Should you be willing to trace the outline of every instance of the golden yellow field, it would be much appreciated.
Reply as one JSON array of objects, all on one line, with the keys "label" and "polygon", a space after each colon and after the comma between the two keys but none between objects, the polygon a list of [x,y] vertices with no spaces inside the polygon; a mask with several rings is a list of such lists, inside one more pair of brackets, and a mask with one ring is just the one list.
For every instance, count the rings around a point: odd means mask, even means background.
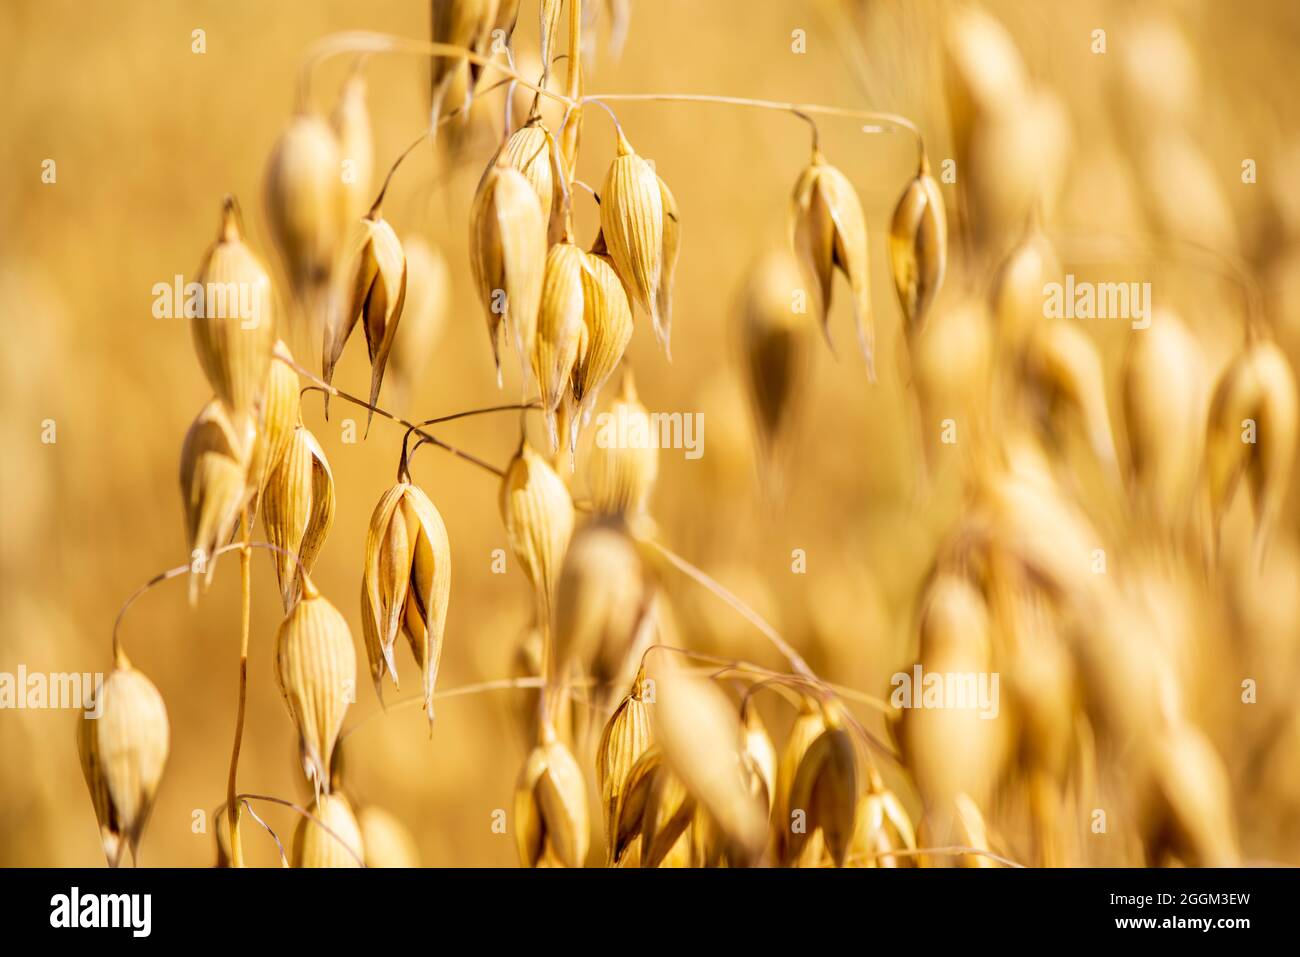
[{"label": "golden yellow field", "polygon": [[[556,13],[537,138],[502,154],[508,56],[490,38],[497,1],[417,0],[150,3],[8,0],[0,46],[8,134],[0,138],[0,299],[6,315],[0,411],[0,866],[97,866],[136,823],[143,866],[229,864],[224,811],[240,688],[241,596],[250,594],[246,701],[236,791],[250,797],[236,855],[252,867],[292,862],[496,866],[541,864],[1030,866],[1300,864],[1300,545],[1294,474],[1300,341],[1300,108],[1293,95],[1300,12],[1292,3],[879,0],[580,0],[519,4],[509,60],[526,83],[540,85],[542,10]],[[273,549],[252,548],[246,594],[238,546],[221,555],[211,580],[180,573],[143,593],[120,620],[120,648],[162,697],[166,729],[137,685],[90,722],[18,679],[113,671],[115,618],[138,587],[195,557],[184,502],[229,513],[208,538],[243,541],[232,520],[256,497],[252,542],[268,542],[276,509],[304,508],[281,455],[297,417],[275,424],[274,397],[321,382],[322,342],[350,329],[331,384],[354,398],[371,396],[374,352],[389,360],[376,405],[411,423],[492,406],[558,401],[560,439],[584,385],[599,390],[575,451],[552,450],[543,409],[510,409],[425,427],[478,464],[426,444],[408,462],[414,493],[371,518],[400,475],[404,428],[341,397],[303,391],[300,416],[328,463],[335,509],[303,598],[286,614]],[[187,317],[172,290],[219,273],[237,284],[261,270],[274,325]],[[632,375],[644,411],[677,415],[679,441],[646,457],[601,433]],[[923,675],[969,676],[994,697],[960,709],[899,693]],[[455,61],[428,55],[468,45],[486,65],[466,123]],[[418,619],[424,656],[439,654],[432,721],[424,717],[424,675],[398,625]],[[401,687],[382,677],[386,715],[370,679],[385,657],[366,639],[368,614],[388,636]],[[216,393],[203,434],[188,463],[201,478],[180,482],[187,430]],[[442,123],[429,144],[431,62],[443,63]],[[312,146],[285,140],[297,103],[318,120]],[[648,307],[672,291],[671,361]],[[383,230],[365,215],[396,158],[411,145],[382,199]],[[343,854],[334,833],[353,826],[308,776],[360,814]],[[343,89],[361,77],[344,129],[329,125]],[[511,133],[528,120],[533,92],[514,86]],[[635,717],[601,733],[637,678]],[[550,735],[538,729],[538,670],[546,673]],[[589,47],[578,78],[566,53],[576,32]],[[487,327],[503,324],[500,388]],[[276,673],[296,698],[308,757]],[[439,10],[483,20],[471,29],[437,20]],[[644,509],[618,483],[651,483]],[[858,341],[874,335],[874,382]],[[523,374],[514,337],[533,344]],[[304,809],[334,826],[300,828]],[[625,350],[614,325],[634,317]],[[270,355],[280,338],[295,366]]]}]

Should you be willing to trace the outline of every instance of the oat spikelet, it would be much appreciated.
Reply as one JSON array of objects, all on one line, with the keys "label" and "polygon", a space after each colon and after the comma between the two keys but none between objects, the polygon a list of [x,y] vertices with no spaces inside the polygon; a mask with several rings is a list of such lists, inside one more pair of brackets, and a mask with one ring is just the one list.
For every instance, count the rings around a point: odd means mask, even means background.
[{"label": "oat spikelet", "polygon": [[109,865],[117,868],[127,847],[138,862],[138,848],[166,763],[169,747],[169,723],[162,698],[150,679],[132,667],[120,650],[115,666],[97,690],[98,718],[83,717],[78,726],[77,740],[81,764],[99,826],[102,844]]},{"label": "oat spikelet", "polygon": [[623,133],[618,130],[618,153],[608,171],[601,194],[600,217],[602,234],[615,265],[636,304],[651,316],[657,338],[666,354],[670,354],[669,331],[660,312],[658,295],[664,268],[664,205],[660,181],[652,166],[635,152]]},{"label": "oat spikelet", "polygon": [[1290,481],[1297,440],[1297,393],[1294,375],[1284,354],[1273,343],[1256,339],[1225,370],[1216,387],[1209,411],[1205,456],[1205,473],[1210,505],[1216,525],[1221,521],[1242,476],[1246,476],[1255,514],[1254,552],[1257,563],[1261,560],[1271,532],[1278,519]]},{"label": "oat spikelet", "polygon": [[367,805],[358,812],[357,819],[360,830],[366,867],[377,868],[415,868],[420,866],[418,847],[412,834],[393,814],[375,805]]},{"label": "oat spikelet", "polygon": [[915,832],[910,818],[896,795],[885,787],[876,773],[871,771],[869,786],[860,799],[856,814],[856,823],[850,851],[850,859],[856,866],[871,867],[916,867],[916,858],[911,856],[883,856],[884,852],[900,850],[915,850],[917,846]]},{"label": "oat spikelet", "polygon": [[488,170],[479,186],[471,208],[469,245],[472,270],[486,314],[494,364],[500,385],[500,338],[503,325],[511,331],[522,360],[532,355],[547,256],[547,223],[536,194],[526,178],[499,158]]},{"label": "oat spikelet", "polygon": [[628,785],[632,769],[653,742],[650,707],[643,699],[644,675],[639,672],[634,681],[631,692],[623,700],[607,722],[596,750],[596,765],[597,785],[604,808],[607,846],[610,852],[610,864],[616,863],[613,851],[616,834],[619,803]]},{"label": "oat spikelet", "polygon": [[373,512],[367,536],[362,587],[362,618],[372,679],[382,700],[381,683],[386,670],[391,675],[395,688],[399,682],[392,651],[399,631],[405,634],[417,663],[422,667],[424,704],[430,723],[433,719],[433,694],[441,655],[450,590],[450,544],[441,515],[424,492],[408,482],[399,482],[382,497]]},{"label": "oat spikelet", "polygon": [[789,806],[792,814],[802,810],[806,816],[804,829],[792,829],[787,838],[788,863],[798,858],[810,833],[819,831],[834,862],[843,867],[852,840],[859,785],[858,761],[853,742],[838,706],[834,703],[823,706],[823,729],[808,745],[796,767],[790,791]]},{"label": "oat spikelet", "polygon": [[[791,801],[796,774],[810,746],[826,728],[823,712],[813,699],[804,699],[792,725],[781,754],[777,772],[776,787],[772,809],[772,822],[778,836],[778,847],[782,860],[789,862],[796,858],[790,847],[793,819],[792,814],[796,807]],[[813,829],[808,827],[810,835]]]},{"label": "oat spikelet", "polygon": [[743,735],[742,748],[745,761],[760,777],[763,787],[763,805],[770,810],[777,791],[778,760],[774,744],[757,710],[752,704],[752,699],[747,698],[741,710],[741,720]]},{"label": "oat spikelet", "polygon": [[1191,867],[1224,867],[1241,866],[1232,807],[1232,790],[1227,771],[1220,756],[1203,733],[1180,716],[1169,722],[1169,727],[1162,729],[1152,748],[1153,793],[1142,810],[1142,827],[1147,847],[1154,858],[1147,866],[1166,866],[1165,855],[1172,855]]},{"label": "oat spikelet", "polygon": [[[734,866],[749,866],[760,858],[768,838],[768,811],[743,761],[741,724],[735,706],[716,683],[691,673],[664,655],[655,661],[654,736],[662,747],[667,764],[694,800],[706,810],[720,831],[723,852]],[[643,843],[642,855],[655,848]]]},{"label": "oat spikelet", "polygon": [[554,181],[552,164],[553,138],[546,126],[539,119],[535,118],[509,136],[502,150],[502,159],[507,165],[521,173],[535,192],[543,215],[549,219],[553,207]]},{"label": "oat spikelet", "polygon": [[582,867],[585,860],[590,840],[586,784],[578,764],[571,753],[558,738],[553,727],[548,725],[543,728],[541,740],[529,754],[517,781],[514,805],[514,817],[520,862],[527,867],[547,866]]},{"label": "oat spikelet", "polygon": [[331,118],[331,124],[339,148],[341,192],[339,235],[343,235],[351,224],[366,214],[373,200],[372,183],[374,162],[372,132],[366,101],[366,81],[360,69],[356,69],[345,81]]},{"label": "oat spikelet", "polygon": [[998,272],[992,295],[992,305],[999,335],[1007,350],[1019,350],[1031,332],[1044,318],[1044,286],[1058,277],[1061,271],[1059,260],[1051,243],[1035,224],[1012,250]]},{"label": "oat spikelet", "polygon": [[319,593],[308,576],[303,582],[301,597],[280,625],[276,640],[276,678],[290,715],[297,727],[303,771],[317,793],[330,791],[331,763],[339,731],[356,686],[356,657],[351,633],[341,613]]},{"label": "oat spikelet", "polygon": [[511,548],[534,589],[541,619],[550,621],[556,586],[575,523],[573,502],[561,476],[525,441],[508,467],[500,490],[500,510]]},{"label": "oat spikelet", "polygon": [[307,810],[315,818],[323,823],[325,827],[306,817],[301,817],[294,833],[291,856],[292,866],[298,868],[354,868],[362,866],[363,845],[361,831],[348,801],[341,793],[327,794],[322,792]]},{"label": "oat spikelet", "polygon": [[389,359],[392,375],[407,395],[427,367],[435,346],[446,325],[451,305],[452,276],[443,253],[420,237],[407,235],[402,241],[407,263],[407,293],[400,325]]},{"label": "oat spikelet", "polygon": [[1176,314],[1165,310],[1156,310],[1149,329],[1133,334],[1125,360],[1121,387],[1127,439],[1129,470],[1132,488],[1143,509],[1171,524],[1183,519],[1193,504],[1205,436],[1202,430],[1208,394],[1204,357],[1198,343]]},{"label": "oat spikelet", "polygon": [[658,178],[664,217],[663,224],[662,266],[659,283],[655,293],[655,300],[663,331],[664,342],[671,342],[673,294],[673,284],[680,252],[681,236],[681,225],[679,209],[675,197],[664,180]]},{"label": "oat spikelet", "polygon": [[192,318],[191,325],[196,352],[208,381],[233,418],[253,420],[267,380],[275,338],[272,284],[267,273],[245,242],[238,209],[233,197],[226,197],[217,241],[207,251],[197,279],[203,290],[200,314]]},{"label": "oat spikelet", "polygon": [[803,297],[805,276],[794,257],[783,247],[773,247],[751,265],[747,272],[739,298],[738,314],[746,380],[759,435],[767,452],[772,453],[787,435],[804,394],[812,351],[813,328],[806,314],[796,310]]},{"label": "oat spikelet", "polygon": [[269,227],[295,294],[302,302],[328,282],[339,240],[344,196],[338,143],[329,125],[317,116],[302,111],[292,119],[273,149],[266,172],[264,192]]},{"label": "oat spikelet", "polygon": [[867,229],[860,200],[846,176],[828,163],[819,149],[814,149],[811,163],[800,175],[793,193],[790,229],[791,244],[809,277],[815,280],[819,315],[828,344],[833,345],[829,325],[834,270],[838,268],[850,283],[859,346],[867,364],[869,377],[874,381],[874,334],[871,308]]},{"label": "oat spikelet", "polygon": [[904,316],[906,333],[913,336],[920,331],[943,281],[947,256],[947,225],[944,201],[937,181],[930,175],[928,159],[923,157],[916,177],[908,184],[894,211],[889,238],[890,261],[895,287]]},{"label": "oat spikelet", "polygon": [[[392,228],[377,210],[372,210],[352,232],[340,277],[330,324],[326,332],[321,376],[329,383],[349,336],[359,319],[363,327],[372,368],[370,405],[377,403],[385,370],[402,314],[407,285],[406,260],[400,242]],[[367,411],[367,430],[374,411]]]},{"label": "oat spikelet", "polygon": [[552,451],[559,447],[556,413],[569,391],[574,367],[587,342],[587,328],[584,321],[584,276],[588,269],[584,252],[572,243],[560,242],[552,246],[547,255],[532,362],[546,416]]},{"label": "oat spikelet", "polygon": [[572,375],[573,396],[580,409],[574,423],[579,427],[584,424],[601,389],[622,359],[632,334],[633,318],[625,287],[607,257],[589,253],[585,259],[586,269],[583,274],[585,341]]},{"label": "oat spikelet", "polygon": [[1105,380],[1100,357],[1091,339],[1074,325],[1064,320],[1042,322],[1027,341],[1024,363],[1024,375],[1034,404],[1048,429],[1055,432],[1054,439],[1061,440],[1058,412],[1077,423],[1099,463],[1114,470],[1117,460],[1105,394]]},{"label": "oat spikelet", "polygon": [[603,514],[624,514],[635,516],[644,512],[646,502],[657,478],[658,462],[658,447],[651,434],[649,413],[638,398],[631,368],[625,368],[620,393],[608,408],[610,426],[603,429],[592,448],[588,460],[587,480],[594,510]]},{"label": "oat spikelet", "polygon": [[[498,0],[432,0],[431,40],[435,42],[467,48],[481,55],[488,49],[499,6]],[[468,69],[469,75],[465,106],[469,106],[476,81],[482,67],[453,57],[437,56],[431,60],[431,88],[432,92],[431,127],[436,127],[449,89],[459,70]]]},{"label": "oat spikelet", "polygon": [[180,484],[186,524],[187,540],[194,563],[190,586],[191,602],[196,598],[201,582],[204,587],[211,581],[217,549],[229,541],[252,491],[247,487],[247,465],[255,437],[252,423],[247,421],[242,429],[233,425],[221,401],[214,398],[201,411],[188,430],[182,448],[180,470]]},{"label": "oat spikelet", "polygon": [[260,421],[248,468],[248,487],[260,495],[273,469],[277,467],[287,450],[292,434],[300,419],[300,395],[298,374],[283,361],[279,361],[276,356],[291,360],[292,357],[283,341],[276,341],[273,351],[273,360],[269,366],[267,382],[260,405]]},{"label": "oat spikelet", "polygon": [[271,475],[262,498],[263,523],[270,543],[280,549],[273,556],[284,609],[287,613],[298,598],[301,587],[301,573],[310,573],[320,549],[332,526],[336,504],[332,473],[323,451],[311,432],[300,424],[292,433],[286,453]]},{"label": "oat spikelet", "polygon": [[661,749],[655,744],[643,751],[630,770],[616,812],[615,839],[613,858],[616,862],[624,857],[633,841],[639,839],[638,865],[643,868],[655,868],[675,863],[667,859],[691,824],[696,812],[697,803],[679,777],[667,763]]},{"label": "oat spikelet", "polygon": [[573,537],[565,556],[557,588],[555,646],[560,675],[575,669],[584,674],[592,673],[597,659],[621,660],[630,648],[650,596],[639,552],[620,521],[598,520],[581,528]]}]

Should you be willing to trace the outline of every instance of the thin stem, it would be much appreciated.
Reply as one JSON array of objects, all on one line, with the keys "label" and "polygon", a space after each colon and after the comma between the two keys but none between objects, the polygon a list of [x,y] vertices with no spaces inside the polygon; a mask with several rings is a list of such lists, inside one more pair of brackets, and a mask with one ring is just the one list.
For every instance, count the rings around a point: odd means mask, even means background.
[{"label": "thin stem", "polygon": [[828,106],[818,104],[788,103],[752,98],[702,94],[632,93],[601,93],[581,96],[579,104],[594,101],[617,102],[681,102],[710,103],[770,110],[790,113],[807,120],[809,115],[823,115],[867,120],[908,131],[914,135],[917,141],[919,158],[923,158],[925,153],[923,136],[916,124],[905,116],[893,113]]},{"label": "thin stem", "polygon": [[236,795],[234,799],[238,801],[261,801],[280,805],[289,808],[304,818],[313,822],[338,842],[357,863],[360,868],[366,866],[362,858],[341,835],[318,817],[302,807],[290,801],[272,796],[245,793]]},{"label": "thin stem", "polygon": [[566,100],[569,104],[570,110],[562,136],[562,140],[565,180],[570,182],[575,175],[582,116],[581,108],[583,83],[581,56],[582,0],[569,0],[568,67],[566,81]]},{"label": "thin stem", "polygon": [[658,542],[642,537],[641,541],[655,549],[680,571],[692,578],[729,605],[761,632],[791,664],[795,671],[806,678],[818,681],[817,676],[798,653],[773,627],[748,605],[704,572]]},{"label": "thin stem", "polygon": [[381,206],[392,179],[400,165],[413,150],[436,132],[436,130],[455,114],[448,114],[447,116],[440,118],[437,125],[426,130],[405,149],[397,157],[390,167],[379,192],[366,217],[373,222],[379,217]]},{"label": "thin stem", "polygon": [[[126,613],[138,599],[158,584],[191,572],[193,568],[189,563],[171,568],[157,574],[139,587],[122,605],[115,620],[112,633],[112,643],[114,659],[120,663],[127,659],[119,637],[120,625]],[[280,547],[267,542],[247,542],[247,547],[269,550],[293,558],[302,574],[306,574],[297,555]],[[220,555],[245,547],[245,543],[237,542],[218,548],[208,560],[214,560]]]},{"label": "thin stem", "polygon": [[[533,400],[528,402],[502,405],[473,409],[425,420],[409,427],[403,437],[401,460],[399,466],[399,480],[410,480],[409,464],[416,450],[429,439],[423,437],[416,445],[408,450],[409,437],[418,430],[428,426],[440,424],[474,416],[505,411],[536,409],[541,407],[539,401]],[[479,462],[480,466],[496,471],[495,467]]]},{"label": "thin stem", "polygon": [[[1117,263],[1130,258],[1160,259],[1162,251],[1187,262],[1195,258],[1216,272],[1220,276],[1236,283],[1241,287],[1247,306],[1247,336],[1255,335],[1264,328],[1262,296],[1258,281],[1249,267],[1233,255],[1190,240],[1175,238],[1140,240],[1117,236],[1078,235],[1066,233],[1053,234],[1064,248],[1069,258],[1076,261],[1096,263]],[[1091,244],[1104,251],[1102,256],[1091,253],[1079,253]]]},{"label": "thin stem", "polygon": [[[532,676],[491,680],[434,692],[433,699],[439,700],[501,690],[524,690],[541,689],[545,688],[545,679],[541,676]],[[385,710],[368,715],[340,733],[338,739],[339,745],[353,733],[376,719],[401,709],[425,704],[423,696],[413,696],[398,700],[387,706]],[[585,686],[586,682],[573,682],[567,686],[571,688]]]},{"label": "thin stem", "polygon": [[237,774],[246,712],[248,657],[251,602],[251,550],[250,545],[252,521],[250,510],[246,509],[241,520],[243,528],[243,540],[240,550],[241,608],[239,684],[235,732],[231,756],[227,787],[227,808],[232,867],[240,868],[244,867],[240,829],[241,808],[235,797],[237,790]]},{"label": "thin stem", "polygon": [[309,103],[312,72],[318,64],[331,57],[351,53],[402,53],[423,56],[465,60],[486,68],[493,68],[505,74],[515,82],[539,94],[571,106],[575,105],[570,98],[553,92],[529,81],[494,58],[486,57],[466,48],[450,44],[416,40],[411,38],[368,31],[348,31],[327,36],[313,44],[299,67],[297,99],[300,110]]},{"label": "thin stem", "polygon": [[318,391],[330,396],[337,397],[363,408],[406,427],[424,440],[495,475],[499,478],[504,477],[504,471],[437,438],[409,421],[365,400],[338,389],[315,375],[289,358],[276,354],[274,358],[286,364],[300,375],[310,380],[313,384],[300,390],[300,394],[310,391]]},{"label": "thin stem", "polygon": [[274,841],[276,845],[281,861],[282,867],[289,867],[289,862],[284,847],[277,833],[255,811],[246,798],[240,801],[242,808],[246,809],[255,822],[264,828]]}]

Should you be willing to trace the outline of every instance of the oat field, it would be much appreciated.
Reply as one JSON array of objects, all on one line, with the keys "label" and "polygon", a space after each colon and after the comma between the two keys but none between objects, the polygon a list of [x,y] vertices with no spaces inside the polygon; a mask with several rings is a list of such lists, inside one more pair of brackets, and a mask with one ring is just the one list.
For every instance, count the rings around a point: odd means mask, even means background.
[{"label": "oat field", "polygon": [[145,3],[9,0],[0,61],[8,101],[0,288],[8,334],[0,392],[0,866],[909,867],[1300,865],[1300,507],[1295,494],[1300,328],[1300,111],[1293,94],[1300,11],[1290,2],[1189,0],[421,0]]}]

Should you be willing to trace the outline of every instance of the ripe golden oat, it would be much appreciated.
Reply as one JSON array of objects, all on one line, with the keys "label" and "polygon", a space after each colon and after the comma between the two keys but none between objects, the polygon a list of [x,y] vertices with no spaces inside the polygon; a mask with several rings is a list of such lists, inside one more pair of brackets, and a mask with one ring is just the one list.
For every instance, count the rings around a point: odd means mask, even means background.
[{"label": "ripe golden oat", "polygon": [[658,446],[652,435],[650,414],[638,399],[632,371],[624,370],[620,393],[607,410],[608,421],[621,430],[617,436],[598,430],[597,440],[588,456],[587,482],[595,511],[604,514],[628,514],[635,516],[643,512],[658,474]]},{"label": "ripe golden oat", "polygon": [[558,435],[557,414],[561,404],[569,395],[573,370],[587,344],[587,331],[585,323],[584,276],[588,269],[584,252],[570,242],[558,242],[548,251],[537,321],[537,331],[532,356],[532,367],[540,390],[542,406],[545,410],[552,451],[558,449],[561,439],[569,446],[569,436]]},{"label": "ripe golden oat", "polygon": [[119,648],[114,667],[97,690],[99,717],[84,716],[78,725],[77,740],[82,769],[92,799],[105,855],[111,867],[118,867],[128,846],[137,864],[140,838],[149,817],[169,753],[169,724],[162,698],[150,680],[132,666]]},{"label": "ripe golden oat", "polygon": [[191,581],[191,600],[195,600],[201,581],[205,588],[215,571],[217,549],[229,541],[253,490],[247,487],[247,465],[255,439],[253,425],[247,421],[242,429],[232,423],[222,403],[214,398],[201,411],[186,434],[181,453],[180,482],[188,544],[192,560],[197,561]]},{"label": "ripe golden oat", "polygon": [[276,341],[273,352],[273,358],[268,371],[268,378],[262,399],[260,420],[248,470],[248,485],[261,493],[271,473],[278,465],[286,452],[293,433],[300,420],[301,407],[298,375],[284,360],[293,360],[283,341]]},{"label": "ripe golden oat", "polygon": [[396,687],[399,681],[392,650],[399,632],[405,633],[416,661],[422,667],[424,708],[430,723],[433,719],[433,694],[441,657],[450,590],[450,544],[441,515],[425,493],[407,481],[397,483],[382,497],[373,512],[366,541],[362,591],[362,617],[367,654],[376,692],[382,699],[382,680],[386,670]]},{"label": "ripe golden oat", "polygon": [[[462,47],[481,55],[487,51],[493,28],[497,23],[498,9],[503,6],[517,10],[517,4],[499,0],[432,0],[431,38],[434,42]],[[451,85],[459,70],[468,70],[466,103],[472,97],[473,89],[482,67],[453,57],[439,56],[431,60],[431,88],[432,92],[431,127],[436,127]]]},{"label": "ripe golden oat", "polygon": [[318,795],[331,789],[331,762],[348,704],[355,699],[356,679],[356,659],[351,633],[344,618],[332,604],[321,595],[307,576],[303,579],[301,595],[280,626],[276,640],[276,679],[290,714],[297,728],[304,773]]},{"label": "ripe golden oat", "polygon": [[374,162],[372,135],[369,114],[366,103],[366,80],[359,66],[345,82],[330,120],[339,149],[342,198],[340,205],[340,218],[339,235],[344,235],[351,224],[365,215],[373,201],[372,184]]},{"label": "ripe golden oat", "polygon": [[451,308],[452,277],[444,255],[421,237],[408,235],[401,240],[407,263],[407,292],[402,317],[389,359],[392,376],[404,394],[409,394],[427,367],[435,347],[445,329]]},{"label": "ripe golden oat", "polygon": [[642,563],[634,542],[621,522],[605,520],[587,524],[575,533],[567,550],[557,586],[555,621],[555,647],[561,675],[575,669],[584,674],[593,673],[597,659],[620,660],[631,649],[641,617],[646,614],[650,593]]},{"label": "ripe golden oat", "polygon": [[853,827],[859,794],[858,757],[837,705],[823,707],[822,729],[809,743],[799,759],[790,786],[787,805],[792,813],[802,811],[805,816],[802,827],[791,825],[786,844],[787,862],[798,858],[810,833],[820,831],[829,853],[837,866],[842,866],[847,858],[854,831]]},{"label": "ripe golden oat", "polygon": [[619,275],[626,284],[631,297],[640,308],[651,317],[657,339],[666,353],[670,352],[669,331],[661,314],[658,295],[665,265],[665,228],[664,195],[654,168],[633,149],[622,130],[618,128],[617,154],[607,173],[601,193],[600,218],[602,234]]},{"label": "ripe golden oat", "polygon": [[797,418],[810,369],[813,331],[807,315],[797,311],[796,302],[805,291],[802,272],[795,258],[783,248],[777,246],[752,263],[746,275],[739,302],[740,337],[747,383],[759,437],[770,456],[780,447]]},{"label": "ripe golden oat", "polygon": [[828,163],[819,149],[814,148],[811,164],[803,171],[794,188],[790,229],[791,244],[810,278],[816,281],[817,304],[827,342],[833,346],[829,325],[834,270],[838,268],[850,283],[859,346],[867,363],[869,377],[874,381],[874,333],[871,308],[867,230],[860,200],[846,176]]},{"label": "ripe golden oat", "polygon": [[579,429],[585,424],[600,390],[622,360],[632,334],[633,318],[625,287],[607,258],[589,253],[585,259],[586,270],[582,273],[585,335],[572,375],[572,393],[578,407],[575,416],[575,424]]},{"label": "ripe golden oat", "polygon": [[1187,514],[1194,500],[1204,441],[1203,427],[1208,396],[1205,361],[1199,344],[1177,315],[1167,310],[1156,310],[1149,329],[1133,334],[1123,369],[1122,394],[1131,482],[1143,506],[1171,527]]},{"label": "ripe golden oat", "polygon": [[1210,505],[1216,524],[1220,522],[1241,478],[1245,475],[1255,512],[1254,552],[1258,564],[1278,517],[1291,475],[1297,441],[1298,417],[1296,380],[1285,357],[1275,345],[1262,339],[1249,344],[1224,372],[1217,385],[1210,405],[1205,454],[1205,473]]},{"label": "ripe golden oat", "polygon": [[[360,321],[363,327],[372,368],[370,405],[377,403],[386,367],[403,311],[407,286],[406,258],[394,230],[380,214],[377,205],[354,228],[345,254],[329,327],[326,332],[321,374],[326,383],[331,382],[334,369],[355,326]],[[374,412],[367,410],[367,428]]]},{"label": "ripe golden oat", "polygon": [[470,260],[479,295],[487,314],[488,331],[499,385],[501,381],[500,358],[500,339],[503,326],[512,334],[522,361],[526,363],[533,350],[547,257],[547,223],[536,194],[526,178],[500,158],[486,172],[475,196],[470,215]]},{"label": "ripe golden oat", "polygon": [[530,753],[521,771],[516,787],[514,809],[515,830],[521,864],[528,867],[553,864],[571,868],[583,866],[589,843],[589,824],[586,787],[582,772],[570,751],[557,737],[553,727],[548,725],[543,728],[541,740]]},{"label": "ripe golden oat", "polygon": [[[597,783],[605,813],[605,837],[611,852],[614,847],[617,833],[619,803],[628,786],[633,768],[653,742],[650,709],[642,697],[644,674],[639,672],[633,683],[631,692],[614,711],[604,729],[597,747],[595,764]],[[611,857],[610,863],[615,863],[615,858]]]},{"label": "ripe golden oat", "polygon": [[502,149],[502,158],[506,164],[523,174],[536,194],[541,209],[545,218],[550,219],[554,201],[553,156],[554,141],[548,129],[539,119],[534,118],[510,135]]},{"label": "ripe golden oat", "polygon": [[548,623],[551,617],[556,586],[574,528],[575,519],[572,498],[563,480],[527,442],[523,442],[508,468],[500,489],[500,511],[511,549],[534,589],[540,618]]},{"label": "ripe golden oat", "polygon": [[268,223],[295,296],[310,307],[313,293],[323,288],[329,280],[339,240],[344,197],[338,141],[329,125],[317,115],[301,112],[294,116],[275,145],[266,170],[264,192]]},{"label": "ripe golden oat", "polygon": [[318,554],[333,524],[336,504],[333,476],[323,451],[314,436],[300,424],[292,433],[287,451],[269,478],[262,499],[263,522],[269,542],[279,550],[273,556],[284,609],[287,613],[298,598],[302,584],[302,576],[311,572]]},{"label": "ripe golden oat", "polygon": [[365,805],[357,814],[366,867],[393,868],[415,868],[420,866],[420,857],[414,837],[398,818],[389,812],[375,805]]},{"label": "ripe golden oat", "polygon": [[362,834],[347,798],[341,793],[326,794],[322,792],[308,809],[313,818],[301,817],[294,833],[291,858],[293,868],[354,868],[364,866]]},{"label": "ripe golden oat", "polygon": [[211,386],[234,420],[252,419],[265,386],[275,340],[272,284],[268,275],[244,241],[238,208],[232,196],[225,199],[218,238],[205,256],[197,280],[203,290],[201,314],[192,319],[191,328],[200,363]]},{"label": "ripe golden oat", "polygon": [[913,336],[920,331],[943,281],[947,260],[947,223],[943,198],[937,182],[929,173],[928,159],[923,155],[917,175],[908,185],[894,210],[889,237],[890,258],[895,288],[903,311],[907,333]]}]

